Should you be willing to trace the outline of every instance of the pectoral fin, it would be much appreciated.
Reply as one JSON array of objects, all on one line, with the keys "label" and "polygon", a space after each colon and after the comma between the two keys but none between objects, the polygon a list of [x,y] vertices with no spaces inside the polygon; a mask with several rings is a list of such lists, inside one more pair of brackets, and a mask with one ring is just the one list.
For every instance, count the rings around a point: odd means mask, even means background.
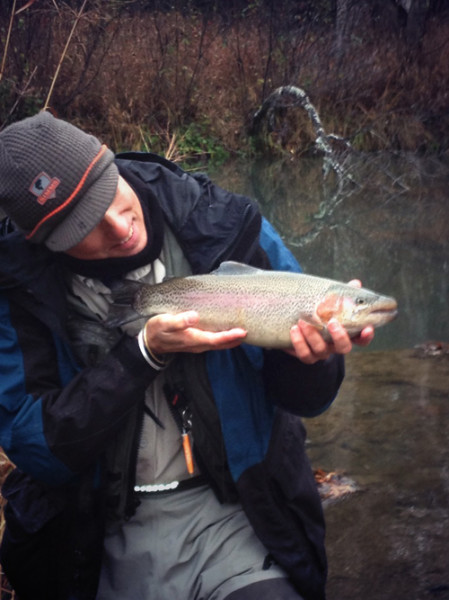
[{"label": "pectoral fin", "polygon": [[316,306],[316,315],[320,322],[324,324],[328,323],[330,319],[338,315],[340,311],[342,306],[343,298],[336,294],[330,294]]}]

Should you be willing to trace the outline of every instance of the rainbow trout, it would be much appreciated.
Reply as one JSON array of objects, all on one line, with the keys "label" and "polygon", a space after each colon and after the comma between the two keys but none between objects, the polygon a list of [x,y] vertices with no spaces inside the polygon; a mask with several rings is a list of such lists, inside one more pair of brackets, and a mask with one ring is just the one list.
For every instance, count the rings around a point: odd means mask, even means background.
[{"label": "rainbow trout", "polygon": [[[246,343],[271,348],[285,348],[291,346],[290,328],[301,319],[317,327],[325,339],[329,339],[327,324],[331,318],[336,318],[347,330],[350,336],[354,337],[367,325],[378,327],[387,323],[397,316],[397,301],[393,298],[380,295],[364,288],[358,288],[333,280],[305,274],[277,271],[268,271],[233,262],[225,262],[216,270],[208,274],[169,279],[159,284],[151,285],[133,282],[125,283],[121,289],[113,293],[114,302],[111,306],[108,321],[109,326],[118,326],[135,319],[164,313],[175,314],[190,310],[196,310],[200,314],[199,328],[211,331],[221,331],[237,327],[247,330]],[[129,306],[120,307],[121,303]]]}]

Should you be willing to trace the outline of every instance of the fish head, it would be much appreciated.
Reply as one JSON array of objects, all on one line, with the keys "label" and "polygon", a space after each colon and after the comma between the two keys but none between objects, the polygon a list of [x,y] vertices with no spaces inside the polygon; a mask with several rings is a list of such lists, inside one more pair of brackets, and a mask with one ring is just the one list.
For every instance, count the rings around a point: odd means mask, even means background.
[{"label": "fish head", "polygon": [[333,318],[337,319],[345,328],[351,336],[358,334],[362,329],[368,326],[379,327],[393,320],[398,314],[397,302],[394,298],[378,294],[370,290],[346,285],[330,287],[323,298],[316,307],[316,317],[324,327]]}]

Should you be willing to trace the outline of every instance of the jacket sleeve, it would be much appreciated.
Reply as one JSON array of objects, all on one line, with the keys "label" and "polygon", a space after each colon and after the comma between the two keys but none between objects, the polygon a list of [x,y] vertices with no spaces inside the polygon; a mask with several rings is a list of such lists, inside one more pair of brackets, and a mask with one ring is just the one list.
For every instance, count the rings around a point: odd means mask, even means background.
[{"label": "jacket sleeve", "polygon": [[305,417],[314,417],[325,411],[332,403],[336,396],[344,377],[345,366],[343,357],[339,355],[333,355],[324,361],[320,361],[312,365],[306,365],[294,357],[280,351],[270,351],[266,353],[264,373],[264,379],[267,393],[278,405],[292,413]]},{"label": "jacket sleeve", "polygon": [[[264,373],[265,386],[269,396],[275,403],[292,412],[301,416],[308,417],[316,416],[328,408],[335,398],[344,377],[344,357],[335,354],[325,361],[320,361],[312,365],[307,365],[282,351],[274,350],[265,352]],[[278,270],[301,272],[301,268],[294,257],[284,244],[276,231],[267,220],[263,219],[260,237],[260,243],[267,255],[273,269]]]},{"label": "jacket sleeve", "polygon": [[10,459],[23,471],[37,479],[51,485],[66,483],[77,473],[93,462],[120,428],[129,412],[142,398],[145,389],[157,373],[143,359],[135,339],[124,336],[98,366],[81,370],[75,364],[67,347],[42,323],[24,309],[0,294],[0,444]]}]

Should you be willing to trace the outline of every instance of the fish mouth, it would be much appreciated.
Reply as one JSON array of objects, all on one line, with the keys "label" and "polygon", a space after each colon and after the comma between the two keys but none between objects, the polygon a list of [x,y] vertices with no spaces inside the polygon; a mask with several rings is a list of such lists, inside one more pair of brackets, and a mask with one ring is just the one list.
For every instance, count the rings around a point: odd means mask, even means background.
[{"label": "fish mouth", "polygon": [[399,314],[397,309],[391,309],[393,310],[383,311],[383,314],[389,318],[391,320],[396,319],[398,315]]},{"label": "fish mouth", "polygon": [[370,317],[374,317],[379,320],[384,322],[388,321],[388,322],[393,320],[397,318],[398,314],[398,308],[382,308],[374,310],[370,313]]},{"label": "fish mouth", "polygon": [[397,301],[393,298],[387,298],[383,297],[377,304],[377,306],[374,306],[371,314],[376,315],[387,317],[394,320],[398,315],[398,306]]}]

